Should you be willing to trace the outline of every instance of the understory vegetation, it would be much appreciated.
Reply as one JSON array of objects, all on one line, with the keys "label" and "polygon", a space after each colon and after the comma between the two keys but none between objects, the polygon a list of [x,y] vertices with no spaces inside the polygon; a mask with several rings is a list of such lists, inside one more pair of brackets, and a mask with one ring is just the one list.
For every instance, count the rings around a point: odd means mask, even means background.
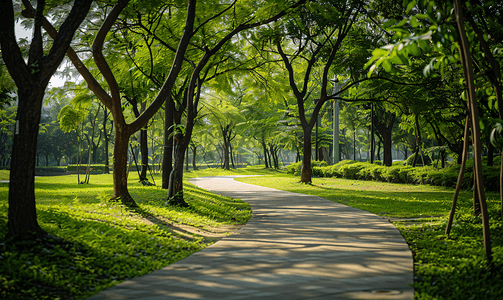
[{"label": "understory vegetation", "polygon": [[[378,161],[373,164],[369,162],[359,162],[351,160],[343,160],[337,164],[329,166],[325,161],[315,161],[312,165],[312,171],[313,177],[340,178],[359,180],[371,180],[394,183],[423,184],[429,184],[437,186],[444,186],[454,188],[456,185],[460,169],[460,165],[455,164],[451,165],[446,168],[439,168],[432,166],[413,167],[402,161],[397,161],[390,167],[384,166]],[[485,165],[483,171],[485,189],[489,191],[499,191],[500,161],[499,156],[494,162],[494,166],[489,166]],[[468,160],[462,186],[465,189],[471,189],[473,185],[473,159]],[[287,173],[295,175],[300,175],[301,161],[287,166]]]},{"label": "understory vegetation", "polygon": [[400,231],[408,243],[414,258],[414,277],[415,299],[500,299],[503,294],[503,221],[500,215],[499,198],[497,193],[488,193],[488,201],[490,218],[493,259],[492,265],[488,265],[484,252],[481,217],[473,215],[473,199],[471,190],[465,190],[460,194],[454,223],[450,236],[445,235],[447,216],[450,209],[454,191],[450,188],[426,185],[397,184],[373,181],[353,180],[334,178],[314,178],[312,184],[300,183],[298,177],[286,176],[278,177],[254,177],[237,179],[244,182],[299,193],[315,195],[374,213],[389,219]]},{"label": "understory vegetation", "polygon": [[7,226],[7,203],[8,183],[0,183],[0,275],[0,299],[77,299],[84,298],[127,279],[142,275],[164,267],[204,248],[220,238],[229,234],[247,222],[251,215],[249,205],[239,200],[214,195],[185,182],[185,201],[191,205],[187,208],[169,206],[166,200],[167,191],[154,186],[144,186],[130,178],[129,189],[141,208],[131,209],[109,200],[112,189],[112,175],[93,175],[91,184],[76,185],[76,175],[36,178],[36,189],[38,222],[48,235],[45,239],[21,240],[6,240]]}]

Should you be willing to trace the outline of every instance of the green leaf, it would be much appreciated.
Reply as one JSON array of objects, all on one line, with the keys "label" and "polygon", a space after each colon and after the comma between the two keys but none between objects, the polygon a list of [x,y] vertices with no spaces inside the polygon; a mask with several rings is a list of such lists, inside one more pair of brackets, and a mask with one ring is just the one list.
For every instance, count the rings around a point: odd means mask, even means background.
[{"label": "green leaf", "polygon": [[414,0],[410,2],[409,2],[407,6],[406,13],[407,14],[409,14],[416,4],[416,1]]},{"label": "green leaf", "polygon": [[390,61],[391,60],[385,59],[382,63],[382,65],[385,71],[389,73],[390,73],[392,69],[392,65]]},{"label": "green leaf", "polygon": [[392,26],[399,21],[396,20],[398,19],[392,19],[388,21],[383,24],[384,29],[385,28],[388,28]]},{"label": "green leaf", "polygon": [[422,23],[418,21],[417,17],[413,16],[412,16],[410,20],[410,23],[412,27],[416,28],[422,25]]}]

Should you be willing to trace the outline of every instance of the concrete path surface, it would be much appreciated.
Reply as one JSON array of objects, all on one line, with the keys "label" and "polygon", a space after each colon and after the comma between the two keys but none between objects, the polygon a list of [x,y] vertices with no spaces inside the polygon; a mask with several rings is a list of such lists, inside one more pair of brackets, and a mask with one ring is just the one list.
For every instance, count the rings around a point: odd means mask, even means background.
[{"label": "concrete path surface", "polygon": [[252,217],[246,225],[234,234],[178,262],[146,275],[129,280],[88,299],[295,299],[413,299],[413,288],[408,285],[413,283],[413,259],[407,244],[397,229],[385,219],[370,213],[318,197],[292,193],[241,183],[230,176],[199,178],[190,181],[196,185],[222,195],[241,199],[249,203],[253,211]]}]

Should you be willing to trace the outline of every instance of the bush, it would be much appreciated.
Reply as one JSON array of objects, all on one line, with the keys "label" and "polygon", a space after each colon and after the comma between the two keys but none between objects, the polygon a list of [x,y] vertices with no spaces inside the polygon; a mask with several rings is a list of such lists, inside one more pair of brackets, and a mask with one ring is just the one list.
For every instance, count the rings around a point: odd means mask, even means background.
[{"label": "bush", "polygon": [[[100,174],[104,173],[105,169],[105,165],[103,164],[91,164],[90,167],[91,171],[90,169],[91,174]],[[77,165],[68,165],[67,167],[67,171],[70,172],[77,172]],[[86,164],[80,164],[79,167],[79,172],[81,173],[85,173],[87,166]],[[110,171],[112,171],[112,166],[110,166]]]},{"label": "bush", "polygon": [[355,163],[343,165],[340,169],[341,175],[342,173],[343,178],[350,179],[360,179],[358,173],[364,168],[366,167],[364,166],[369,164],[370,163],[356,162]]},{"label": "bush", "polygon": [[300,175],[301,165],[302,167],[302,162],[295,162],[297,163],[293,163],[287,166],[286,169],[288,174],[292,174],[296,176]]},{"label": "bush", "polygon": [[393,166],[386,168],[386,169],[382,174],[383,180],[384,178],[387,182],[398,183],[412,183],[415,181],[414,178],[414,169],[410,166],[406,166],[396,165],[398,166]]},{"label": "bush", "polygon": [[67,171],[67,167],[61,166],[53,166],[47,167],[44,166],[40,167],[35,167],[35,172],[38,173],[66,173]]},{"label": "bush", "polygon": [[[373,180],[393,183],[426,184],[455,188],[459,173],[460,165],[453,165],[443,169],[437,169],[431,166],[413,167],[409,165],[403,165],[403,161],[390,167],[384,166],[377,163],[371,164],[368,162],[358,162],[350,160],[345,160],[329,167],[326,162],[312,161],[312,177],[341,178],[359,180]],[[500,174],[499,165],[496,166],[484,166],[483,171],[485,189],[488,191],[499,191]],[[467,161],[462,187],[464,189],[470,189],[473,185],[473,158]],[[288,173],[296,176],[300,175],[302,162],[297,162],[286,167]]]},{"label": "bush", "polygon": [[[312,176],[319,177],[325,177],[323,172],[323,168],[329,167],[328,166],[327,162],[323,161],[311,161],[312,175]],[[287,166],[286,170],[288,174],[292,174],[296,176],[300,175],[302,166],[302,161],[298,161],[300,162],[293,163]]]}]

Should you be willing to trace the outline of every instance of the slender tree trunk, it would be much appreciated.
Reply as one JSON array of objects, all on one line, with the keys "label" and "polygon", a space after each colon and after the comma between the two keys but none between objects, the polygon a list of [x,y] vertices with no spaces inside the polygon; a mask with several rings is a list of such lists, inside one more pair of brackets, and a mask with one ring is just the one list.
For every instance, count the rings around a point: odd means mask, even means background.
[{"label": "slender tree trunk", "polygon": [[489,219],[485,194],[482,168],[480,127],[479,124],[479,114],[477,105],[476,90],[474,79],[473,68],[469,42],[466,36],[462,6],[463,5],[461,0],[455,0],[456,19],[460,36],[461,60],[465,74],[465,78],[468,86],[468,99],[472,122],[472,132],[474,148],[474,173],[476,180],[476,184],[478,192],[482,215],[483,231],[485,251],[487,260],[490,262],[492,261],[492,255],[490,234]]},{"label": "slender tree trunk", "polygon": [[466,167],[466,163],[468,151],[469,141],[469,130],[471,121],[468,115],[465,122],[465,127],[463,143],[463,148],[461,164],[454,195],[449,216],[448,221],[446,228],[446,235],[449,235],[451,230],[452,225],[455,213],[458,197],[461,190],[462,186],[463,179]]},{"label": "slender tree trunk", "polygon": [[35,174],[35,163],[40,116],[44,89],[33,87],[30,92],[22,89],[18,89],[18,98],[19,102],[17,112],[15,133],[13,139],[12,156],[10,172],[9,195],[8,220],[8,235],[12,236],[15,235],[28,236],[32,231],[39,237],[45,235],[45,231],[41,229],[37,221],[36,207],[35,202],[35,186],[34,182]]},{"label": "slender tree trunk", "polygon": [[145,128],[141,130],[140,131],[140,142],[141,162],[141,166],[140,181],[149,180],[147,179],[148,161],[148,142],[147,129]]},{"label": "slender tree trunk", "polygon": [[353,133],[353,138],[354,142],[353,147],[353,160],[357,161],[356,160],[356,130],[354,130]]},{"label": "slender tree trunk", "polygon": [[198,170],[198,168],[196,164],[197,147],[198,146],[194,146],[193,148],[192,146],[192,159],[193,171]]},{"label": "slender tree trunk", "polygon": [[265,168],[269,168],[270,166],[268,162],[267,155],[268,150],[267,149],[265,142],[261,142],[263,149],[264,154],[264,158]]},{"label": "slender tree trunk", "polygon": [[236,169],[236,165],[234,159],[234,153],[232,145],[230,139],[229,140],[229,144],[230,160],[231,165],[232,163],[232,168],[235,169]]},{"label": "slender tree trunk", "polygon": [[105,106],[104,113],[103,125],[104,139],[104,149],[105,155],[104,153],[105,159],[105,168],[104,172],[105,174],[109,174],[110,171],[109,166],[109,134],[108,136],[106,125],[108,117],[107,109]]},{"label": "slender tree trunk", "polygon": [[311,129],[308,125],[303,131],[304,132],[303,143],[303,150],[304,154],[303,159],[301,170],[301,182],[304,183],[311,183],[312,179],[311,157],[312,153],[311,144]]},{"label": "slender tree trunk", "polygon": [[230,155],[229,150],[229,143],[228,139],[226,135],[226,131],[223,131],[223,169],[228,170],[230,170],[229,155]]},{"label": "slender tree trunk", "polygon": [[172,132],[172,126],[174,122],[174,105],[173,100],[170,96],[165,102],[165,112],[164,135],[164,149],[163,153],[162,174],[162,189],[169,189],[170,187],[169,182],[171,173],[173,169],[173,137],[171,136]]}]

